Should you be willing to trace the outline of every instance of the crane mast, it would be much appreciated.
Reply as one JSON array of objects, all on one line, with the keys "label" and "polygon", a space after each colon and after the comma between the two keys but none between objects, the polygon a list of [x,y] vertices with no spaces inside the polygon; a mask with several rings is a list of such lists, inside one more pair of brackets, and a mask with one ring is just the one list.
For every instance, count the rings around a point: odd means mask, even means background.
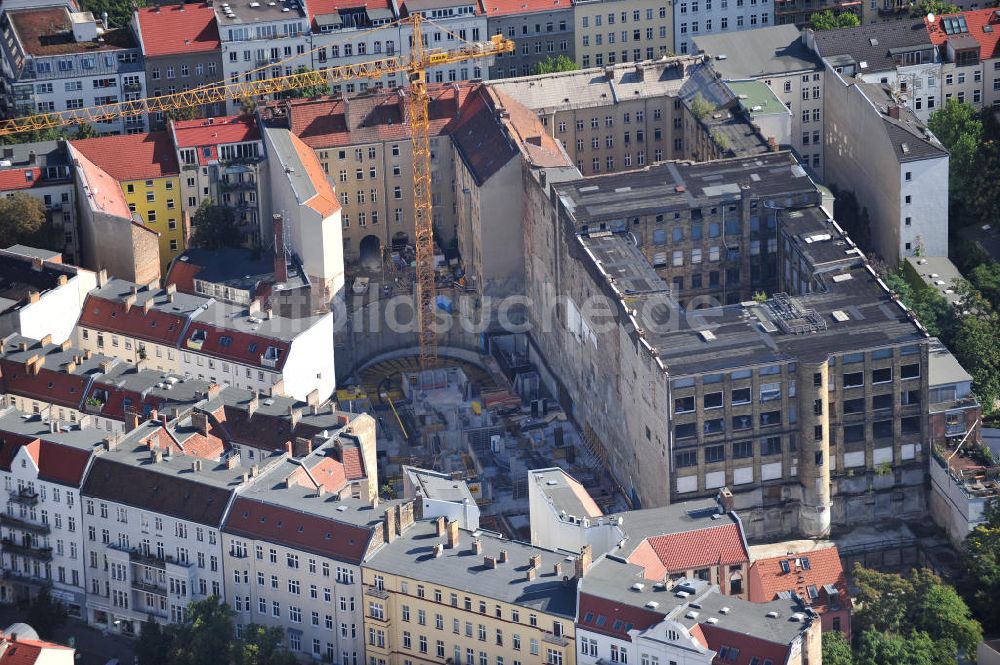
[{"label": "crane mast", "polygon": [[419,13],[400,21],[401,25],[411,25],[412,43],[410,56],[393,56],[362,62],[299,72],[279,77],[233,83],[222,83],[171,94],[92,107],[26,116],[0,121],[0,136],[91,123],[107,122],[154,113],[162,113],[220,102],[252,98],[315,86],[358,80],[377,80],[389,75],[402,74],[407,76],[410,88],[406,92],[407,122],[411,133],[416,267],[416,316],[418,331],[420,365],[422,369],[433,368],[437,362],[437,336],[434,328],[436,299],[434,252],[429,111],[426,71],[428,67],[455,63],[512,52],[515,44],[510,40],[496,34],[487,42],[467,43],[464,47],[454,50],[428,49],[424,46],[421,24],[427,20]]}]

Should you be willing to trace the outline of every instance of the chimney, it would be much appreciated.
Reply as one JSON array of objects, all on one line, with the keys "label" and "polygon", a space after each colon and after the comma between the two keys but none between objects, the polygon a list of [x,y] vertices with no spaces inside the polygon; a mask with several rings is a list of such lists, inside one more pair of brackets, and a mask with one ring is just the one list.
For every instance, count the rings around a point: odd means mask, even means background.
[{"label": "chimney", "polygon": [[[314,390],[307,394],[306,399],[307,404],[312,407],[319,407],[320,401],[318,389],[314,389]],[[314,410],[313,413],[317,413]]]},{"label": "chimney", "polygon": [[232,469],[239,465],[240,460],[239,456],[235,455],[229,455],[226,459],[226,469]]},{"label": "chimney", "polygon": [[18,347],[19,351],[23,352],[28,350],[29,346],[29,343],[25,341],[22,341],[18,343]]},{"label": "chimney", "polygon": [[580,554],[575,561],[575,575],[578,579],[582,579],[592,563],[592,547],[588,544],[581,547]]},{"label": "chimney", "polygon": [[165,290],[166,294],[171,295],[176,293],[177,289],[176,283],[173,283],[166,285]]},{"label": "chimney", "polygon": [[536,554],[529,557],[529,567],[535,569],[540,568],[541,562],[542,559],[540,555]]},{"label": "chimney", "polygon": [[283,217],[279,214],[273,214],[273,221],[274,243],[274,280],[279,283],[287,281],[288,277],[287,270],[287,261],[285,251],[283,233]]},{"label": "chimney", "polygon": [[152,307],[153,303],[153,298],[151,297],[145,300],[143,304],[143,314],[147,314]]},{"label": "chimney", "polygon": [[68,279],[66,275],[59,275],[57,279],[57,284],[60,286],[64,286],[68,283]]},{"label": "chimney", "polygon": [[50,345],[52,342],[52,334],[47,334],[41,338],[39,343],[40,347],[44,347]]},{"label": "chimney", "polygon": [[472,545],[472,553],[477,556],[482,554],[482,544],[481,540],[477,538],[477,539],[473,540]]},{"label": "chimney", "polygon": [[191,415],[192,426],[203,436],[207,436],[208,432],[208,417],[206,413],[194,411]]},{"label": "chimney", "polygon": [[65,351],[69,350],[72,346],[72,342],[69,338],[60,344],[59,347],[61,351]]},{"label": "chimney", "polygon": [[295,429],[299,423],[302,415],[302,410],[294,407],[295,406],[289,406],[289,415],[290,425],[292,429]]},{"label": "chimney", "polygon": [[108,275],[107,270],[102,268],[98,271],[97,276],[97,285],[99,289],[107,285],[108,281]]},{"label": "chimney", "polygon": [[445,519],[443,516],[439,516],[434,519],[435,524],[435,528],[436,536],[440,537],[444,535],[445,531]]},{"label": "chimney", "polygon": [[259,394],[254,390],[247,404],[247,414],[248,418],[253,416],[259,406]]},{"label": "chimney", "polygon": [[209,385],[205,396],[209,399],[213,399],[217,397],[221,392],[221,387],[218,383],[213,383]]},{"label": "chimney", "polygon": [[684,78],[686,71],[686,64],[683,60],[678,60],[676,64],[677,69],[679,78]]},{"label": "chimney", "polygon": [[717,499],[720,505],[721,513],[731,513],[734,509],[734,498],[731,490],[727,487],[722,487],[719,492]]},{"label": "chimney", "polygon": [[296,457],[304,457],[310,454],[312,450],[312,443],[311,439],[303,437],[295,437],[293,445],[293,449]]},{"label": "chimney", "polygon": [[606,66],[604,69],[604,73],[605,77],[609,82],[614,80],[614,66]]},{"label": "chimney", "polygon": [[537,574],[535,569],[533,568],[529,568],[526,573],[526,580],[531,581],[535,580]]},{"label": "chimney", "polygon": [[777,152],[781,149],[775,137],[767,137],[767,142],[768,148],[770,152]]},{"label": "chimney", "polygon": [[126,313],[128,313],[130,309],[135,303],[136,299],[136,293],[132,293],[126,297],[123,302],[123,305]]},{"label": "chimney", "polygon": [[29,303],[35,303],[39,302],[40,298],[40,292],[34,290],[30,290],[28,294]]},{"label": "chimney", "polygon": [[496,557],[490,556],[486,555],[488,556],[484,556],[484,566],[491,569],[495,569],[497,566],[497,561]]},{"label": "chimney", "polygon": [[106,436],[104,440],[105,447],[107,451],[114,451],[118,449],[119,443],[119,439],[118,435],[114,434],[110,434],[107,438]]},{"label": "chimney", "polygon": [[899,121],[901,110],[899,104],[890,104],[887,109],[889,117]]},{"label": "chimney", "polygon": [[162,450],[157,449],[151,450],[151,459],[152,463],[156,464],[162,462],[163,456]]},{"label": "chimney", "polygon": [[140,419],[138,413],[127,413],[128,431],[131,431],[137,429],[139,425]]},{"label": "chimney", "polygon": [[562,576],[562,567],[560,562],[556,562],[553,567],[553,573],[557,578]]},{"label": "chimney", "polygon": [[508,562],[508,551],[505,549],[500,550],[498,562],[501,564]]},{"label": "chimney", "polygon": [[287,441],[284,443],[285,451],[289,457],[293,457],[293,445],[291,441]]},{"label": "chimney", "polygon": [[644,80],[645,69],[642,64],[636,62],[635,69],[635,73],[637,77],[640,81]]},{"label": "chimney", "polygon": [[114,364],[114,360],[109,358],[101,360],[99,364],[102,373],[108,373],[112,368]]},{"label": "chimney", "polygon": [[394,508],[390,507],[383,513],[383,530],[386,543],[393,543],[397,536],[397,527]]},{"label": "chimney", "polygon": [[437,558],[442,556],[443,552],[443,545],[439,543],[434,545],[433,549],[434,557]]},{"label": "chimney", "polygon": [[449,549],[457,549],[459,545],[459,526],[457,520],[448,521],[445,526],[447,538],[447,544]]}]

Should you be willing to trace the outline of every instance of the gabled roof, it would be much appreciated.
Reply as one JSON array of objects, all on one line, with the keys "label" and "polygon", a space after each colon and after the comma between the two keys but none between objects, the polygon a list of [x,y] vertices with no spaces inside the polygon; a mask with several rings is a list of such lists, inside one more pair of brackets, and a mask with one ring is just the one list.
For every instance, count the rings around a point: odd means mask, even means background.
[{"label": "gabled roof", "polygon": [[182,341],[182,346],[200,340],[198,349],[201,353],[244,364],[259,367],[265,366],[262,359],[267,349],[273,349],[278,353],[273,365],[267,365],[268,369],[280,372],[288,356],[291,345],[288,341],[273,339],[262,335],[249,333],[227,328],[219,328],[211,324],[193,320]]},{"label": "gabled roof", "polygon": [[718,653],[725,647],[737,650],[736,655],[725,658],[718,655],[714,661],[720,665],[753,665],[768,660],[776,665],[787,663],[790,648],[788,644],[783,644],[763,639],[752,634],[730,630],[711,623],[704,622],[699,624],[704,646]]},{"label": "gabled roof", "polygon": [[503,16],[529,14],[553,12],[572,9],[572,4],[570,0],[484,0],[487,16],[494,18]]},{"label": "gabled roof", "polygon": [[177,148],[199,148],[197,156],[200,165],[206,165],[219,159],[218,145],[255,141],[260,140],[260,133],[254,118],[242,115],[178,121],[171,121],[169,126]]},{"label": "gabled roof", "polygon": [[173,313],[154,306],[145,312],[142,306],[126,307],[124,302],[89,294],[80,317],[79,325],[170,345],[175,347],[184,331],[188,313],[180,311]]},{"label": "gabled roof", "polygon": [[68,373],[57,368],[42,367],[36,373],[21,363],[4,358],[0,361],[1,385],[6,393],[12,394],[36,400],[46,405],[51,403],[75,409],[80,407],[90,380],[89,377],[79,374]]},{"label": "gabled roof", "polygon": [[177,158],[170,135],[165,130],[146,133],[104,136],[72,141],[73,146],[89,160],[114,178],[120,182],[158,178],[179,173]]},{"label": "gabled roof", "polygon": [[80,199],[86,202],[92,210],[132,221],[134,217],[125,198],[123,190],[117,180],[92,162],[71,143],[69,149],[70,155],[80,175],[84,191],[80,193]]},{"label": "gabled roof", "polygon": [[[13,636],[0,635],[0,665],[34,665],[40,661],[46,663],[53,662],[54,653],[43,659],[46,651],[74,651],[71,647],[35,639],[24,639],[18,636],[15,640]],[[65,658],[58,661],[72,662],[72,652]]]},{"label": "gabled roof", "polygon": [[285,128],[269,127],[264,130],[267,135],[268,149],[271,157],[278,160],[283,169],[283,176],[289,183],[299,204],[308,207],[325,219],[339,211],[341,207],[333,188],[314,150],[304,143],[301,139]]},{"label": "gabled roof", "polygon": [[656,611],[581,592],[579,598],[577,621],[579,626],[589,631],[629,640],[629,631],[633,629],[644,630],[661,622],[668,607],[661,611]]},{"label": "gabled roof", "polygon": [[869,73],[893,70],[895,65],[891,51],[895,49],[917,50],[922,47],[929,48],[933,46],[921,18],[915,20],[893,21],[863,25],[858,27],[814,32],[814,36],[816,48],[821,57],[848,56],[857,64],[861,73]]},{"label": "gabled roof", "polygon": [[138,9],[137,13],[141,40],[145,56],[150,57],[218,51],[221,46],[214,10],[210,5],[200,2],[194,2],[187,4],[172,4]]},{"label": "gabled roof", "polygon": [[[934,23],[929,23],[925,17],[924,21],[929,38],[935,45],[939,46],[963,36],[972,38],[980,45],[980,59],[990,59],[1000,55],[1000,16],[995,8],[966,11],[958,14],[945,15],[936,17]],[[945,29],[947,19],[963,18],[968,29],[966,33],[948,35]]]},{"label": "gabled roof", "polygon": [[[666,573],[683,571],[717,565],[735,564],[748,561],[749,556],[738,525],[731,521],[718,526],[677,533],[654,536],[647,539],[649,549],[639,546],[629,558],[629,562],[644,565],[659,563]],[[663,575],[654,575],[659,578]]]},{"label": "gabled roof", "polygon": [[139,466],[98,457],[94,462],[81,491],[85,496],[107,500],[167,515],[176,518],[219,528],[232,491],[192,479],[184,478],[174,474],[157,472],[152,466]]},{"label": "gabled roof", "polygon": [[372,529],[358,526],[268,503],[239,496],[235,501],[223,528],[229,534],[261,540],[298,549],[345,562],[357,564],[363,560],[372,536]]},{"label": "gabled roof", "polygon": [[0,171],[0,191],[6,192],[33,188],[49,184],[41,179],[41,169],[36,167],[29,167],[25,168],[6,168]]},{"label": "gabled roof", "polygon": [[849,599],[845,574],[838,549],[834,546],[801,553],[755,560],[750,569],[748,585],[749,599],[753,602],[765,602],[777,599],[782,592],[793,592],[806,604],[821,612],[836,604],[846,605]]},{"label": "gabled roof", "polygon": [[452,138],[461,157],[479,185],[484,183],[519,153],[499,120],[499,109],[495,108],[484,87],[476,86],[463,103],[458,116],[453,123],[451,129]]},{"label": "gabled roof", "polygon": [[39,467],[39,479],[69,486],[79,487],[91,453],[87,450],[7,431],[0,431],[0,469],[10,472],[13,461],[18,451],[23,447],[27,448],[32,458]]}]

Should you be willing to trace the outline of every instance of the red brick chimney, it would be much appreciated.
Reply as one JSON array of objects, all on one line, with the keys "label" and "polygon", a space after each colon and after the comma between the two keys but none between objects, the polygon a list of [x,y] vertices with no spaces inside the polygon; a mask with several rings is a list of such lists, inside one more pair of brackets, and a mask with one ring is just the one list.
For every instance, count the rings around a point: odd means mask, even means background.
[{"label": "red brick chimney", "polygon": [[274,252],[274,278],[276,282],[284,282],[288,280],[286,254],[285,252],[283,230],[283,217],[279,214],[273,214]]}]

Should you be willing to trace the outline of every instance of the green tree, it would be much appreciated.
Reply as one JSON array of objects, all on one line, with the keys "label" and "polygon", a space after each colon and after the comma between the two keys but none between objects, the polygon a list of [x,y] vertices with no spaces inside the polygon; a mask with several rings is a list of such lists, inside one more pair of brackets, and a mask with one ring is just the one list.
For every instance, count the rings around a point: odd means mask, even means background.
[{"label": "green tree", "polygon": [[68,618],[68,611],[64,603],[54,599],[47,589],[43,589],[29,602],[25,611],[26,622],[37,632],[42,639],[52,639],[56,630],[65,623]]},{"label": "green tree", "polygon": [[922,18],[932,13],[938,16],[957,13],[961,11],[959,7],[945,0],[921,0],[911,6],[911,16],[915,18]]},{"label": "green tree", "polygon": [[199,119],[201,112],[200,107],[194,106],[187,106],[183,107],[174,108],[166,112],[166,117],[175,121]]},{"label": "green tree", "polygon": [[232,653],[233,641],[233,611],[215,595],[203,600],[192,602],[187,608],[187,618],[185,622],[172,628],[174,635],[171,652],[171,665],[218,665],[220,658]]},{"label": "green tree", "polygon": [[295,657],[283,647],[284,633],[280,628],[249,624],[243,628],[243,639],[233,644],[233,657],[232,661],[234,665],[296,665],[297,661]]},{"label": "green tree", "polygon": [[224,247],[236,247],[240,245],[241,236],[236,224],[234,212],[231,208],[213,204],[210,200],[206,198],[195,212],[191,219],[192,229],[191,245],[207,249],[218,249]]},{"label": "green tree", "polygon": [[140,635],[135,644],[135,654],[137,661],[137,665],[171,665],[171,657],[173,637],[172,631],[163,629],[151,616],[142,623]]},{"label": "green tree", "polygon": [[49,219],[44,205],[40,200],[22,192],[17,192],[13,196],[0,198],[0,236],[7,245],[19,243],[56,251],[60,250],[56,231]]},{"label": "green tree", "polygon": [[957,662],[953,644],[947,640],[937,643],[928,634],[920,631],[914,631],[905,636],[893,633],[881,633],[874,629],[868,629],[861,634],[854,652],[854,665],[941,665],[952,665]]},{"label": "green tree", "polygon": [[835,29],[855,27],[860,26],[860,20],[858,16],[851,12],[847,12],[835,13],[831,10],[826,10],[812,14],[810,20],[810,27],[816,31],[834,30]]},{"label": "green tree", "polygon": [[700,92],[695,95],[695,96],[690,103],[690,110],[693,116],[699,120],[703,119],[714,111],[715,107],[702,96]]},{"label": "green tree", "polygon": [[[330,94],[331,88],[326,82],[318,84],[314,84],[286,91],[279,95],[283,98],[308,98],[317,97]],[[299,66],[295,71],[296,74],[303,74],[312,70],[304,66]]]},{"label": "green tree", "polygon": [[824,631],[822,634],[822,655],[821,662],[825,665],[854,665],[853,655],[850,643],[842,633],[838,631]]},{"label": "green tree", "polygon": [[991,261],[977,265],[969,271],[969,281],[989,302],[994,311],[1000,310],[1000,264]]},{"label": "green tree", "polygon": [[964,368],[972,375],[974,389],[982,402],[985,410],[992,412],[1000,396],[1000,316],[990,307],[989,303],[965,282],[955,289],[961,295],[964,314],[958,318],[953,342],[951,347]]},{"label": "green tree", "polygon": [[109,16],[109,22],[111,27],[123,27],[127,25],[132,16],[133,7],[143,8],[147,4],[145,0],[82,0],[80,4],[83,10],[92,12],[99,21],[105,10]]},{"label": "green tree", "polygon": [[563,54],[555,57],[549,56],[535,65],[532,70],[532,74],[545,74],[559,72],[572,71],[578,69],[576,63],[571,59]]}]

